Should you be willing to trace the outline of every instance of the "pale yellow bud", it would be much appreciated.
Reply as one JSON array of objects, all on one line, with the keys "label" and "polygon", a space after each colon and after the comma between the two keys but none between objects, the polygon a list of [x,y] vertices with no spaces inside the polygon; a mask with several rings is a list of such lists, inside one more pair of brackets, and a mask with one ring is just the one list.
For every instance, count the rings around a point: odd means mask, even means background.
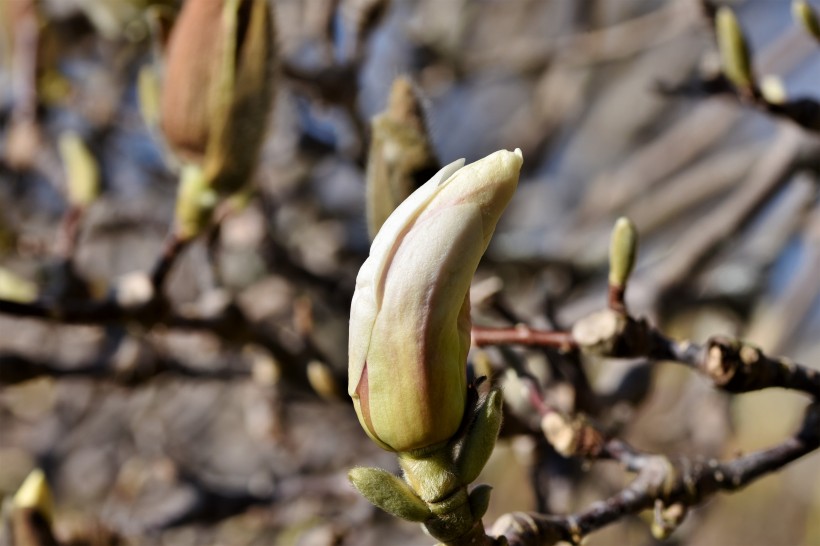
[{"label": "pale yellow bud", "polygon": [[723,6],[718,11],[716,17],[716,31],[724,75],[735,86],[741,88],[753,88],[755,81],[752,66],[751,57],[746,39],[734,13],[729,7]]}]

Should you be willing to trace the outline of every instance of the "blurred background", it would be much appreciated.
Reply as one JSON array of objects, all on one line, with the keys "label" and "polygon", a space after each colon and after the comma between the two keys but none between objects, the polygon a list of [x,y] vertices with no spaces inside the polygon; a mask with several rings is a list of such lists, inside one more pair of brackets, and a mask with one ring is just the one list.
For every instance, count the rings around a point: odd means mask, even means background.
[{"label": "blurred background", "polygon": [[[0,313],[0,495],[11,496],[32,468],[43,468],[56,496],[55,535],[64,544],[283,545],[432,544],[419,527],[379,512],[349,486],[345,472],[356,464],[398,469],[394,458],[365,438],[345,393],[348,314],[355,276],[369,249],[365,210],[365,174],[371,117],[384,110],[394,77],[409,76],[422,100],[432,146],[441,165],[464,156],[470,162],[498,149],[523,149],[522,180],[473,284],[474,323],[499,326],[521,321],[539,328],[568,329],[579,317],[606,305],[608,237],[615,218],[626,214],[639,226],[642,248],[626,300],[635,316],[647,316],[671,336],[701,342],[713,335],[737,336],[812,367],[820,366],[820,212],[815,171],[797,167],[808,132],[742,104],[733,94],[713,92],[707,84],[720,71],[708,2],[687,0],[272,0],[279,51],[275,102],[250,201],[176,258],[163,294],[188,324],[114,319],[79,326]],[[0,297],[76,308],[142,287],[134,274],[154,267],[173,219],[178,177],[158,131],[140,113],[138,83],[144,67],[160,67],[166,26],[182,3],[174,0],[45,0],[33,2],[35,17],[14,15],[28,0],[4,0],[3,62],[0,74]],[[504,384],[510,413],[498,447],[481,480],[495,487],[486,523],[509,511],[575,512],[622,489],[631,478],[614,463],[567,461],[550,449],[508,366],[515,359],[538,377],[550,402],[568,411],[590,413],[613,433],[650,452],[726,459],[782,441],[799,424],[805,399],[779,390],[731,397],[685,369],[661,362],[583,361],[590,392],[580,394],[574,364],[549,351],[488,349],[472,354]],[[820,458],[815,453],[733,495],[720,495],[694,510],[667,544],[820,544]],[[792,21],[787,0],[729,1],[747,34],[758,76],[777,76],[789,97],[816,97],[820,58],[817,44]],[[100,171],[101,190],[78,218],[66,197],[66,168],[57,143],[66,131],[80,136]],[[654,544],[645,515],[629,517],[589,537],[588,544]]]}]

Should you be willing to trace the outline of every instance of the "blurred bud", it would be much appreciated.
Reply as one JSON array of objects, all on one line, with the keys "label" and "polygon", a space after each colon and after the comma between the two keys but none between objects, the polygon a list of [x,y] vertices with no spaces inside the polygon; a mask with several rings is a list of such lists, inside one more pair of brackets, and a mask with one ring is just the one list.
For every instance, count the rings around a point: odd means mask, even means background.
[{"label": "blurred bud", "polygon": [[638,235],[637,230],[633,222],[625,217],[621,217],[616,222],[612,232],[610,244],[610,260],[609,285],[624,288],[633,269],[636,258],[638,245]]},{"label": "blurred bud", "polygon": [[159,78],[155,67],[149,64],[141,67],[138,75],[137,88],[139,109],[146,126],[153,129],[158,125],[160,117],[160,103],[161,87]]},{"label": "blurred bud", "polygon": [[760,91],[766,101],[770,104],[782,105],[788,101],[788,95],[782,80],[778,77],[774,75],[767,75],[762,78],[760,85]]},{"label": "blurred bud", "polygon": [[3,267],[0,267],[0,298],[11,301],[24,303],[34,301],[37,297],[37,285],[28,280]]},{"label": "blurred bud", "polygon": [[54,508],[52,495],[44,474],[42,470],[38,469],[34,469],[29,474],[14,496],[14,506],[17,508],[29,508],[34,510],[42,516],[47,522],[51,523],[53,519]]},{"label": "blurred bud", "polygon": [[336,381],[331,370],[326,364],[315,360],[308,363],[307,370],[308,381],[315,392],[320,395],[323,399],[330,400],[337,400],[339,397],[339,392]]},{"label": "blurred bud", "polygon": [[274,46],[274,23],[268,2],[252,0],[226,0],[223,15],[223,25],[229,38],[224,42],[221,54],[221,64],[214,85],[215,94],[213,98],[211,135],[208,142],[205,167],[206,177],[215,188],[224,193],[232,193],[246,186],[256,165],[266,132],[274,94],[274,70],[276,58]]},{"label": "blurred bud", "polygon": [[752,89],[755,84],[750,53],[747,41],[733,11],[729,7],[723,6],[718,11],[716,17],[716,31],[722,64],[723,73],[732,84],[741,89]]},{"label": "blurred bud", "polygon": [[66,185],[68,201],[73,207],[87,207],[98,197],[100,185],[99,178],[99,170],[95,159],[81,138],[75,132],[67,132],[60,135],[58,145],[60,154],[66,173]]},{"label": "blurred bud", "polygon": [[674,503],[669,506],[665,506],[659,498],[655,504],[651,528],[652,536],[659,540],[666,540],[683,522],[688,512],[687,505],[680,503]]},{"label": "blurred bud", "polygon": [[17,546],[57,546],[51,527],[53,519],[53,503],[52,496],[44,475],[41,470],[35,469],[27,477],[13,498],[11,520],[11,543]]},{"label": "blurred bud", "polygon": [[455,434],[462,420],[466,399],[466,359],[470,344],[469,288],[473,275],[494,231],[497,222],[515,190],[522,161],[520,149],[514,152],[500,151],[465,167],[462,159],[444,168],[400,205],[387,220],[374,240],[369,256],[359,272],[351,308],[349,355],[349,392],[361,424],[370,437],[384,449],[401,452],[417,450],[446,442]]},{"label": "blurred bud", "polygon": [[154,298],[155,292],[153,284],[149,275],[141,271],[135,271],[124,275],[118,278],[113,289],[112,298],[121,307],[125,309],[137,309],[146,305]]},{"label": "blurred bud", "polygon": [[208,140],[211,118],[209,104],[211,90],[220,50],[225,39],[222,21],[223,4],[222,0],[201,0],[197,2],[186,2],[173,29],[169,40],[161,101],[161,126],[170,147],[179,155],[189,161],[200,162],[204,156]]},{"label": "blurred bud", "polygon": [[161,126],[171,148],[186,161],[203,165],[209,185],[229,193],[245,183],[255,166],[267,126],[267,117],[272,105],[273,89],[272,77],[274,61],[272,16],[267,2],[250,0],[200,0],[185,3],[169,40],[165,79],[161,101]]},{"label": "blurred bud", "polygon": [[201,168],[193,165],[186,165],[182,171],[175,212],[175,234],[181,240],[189,240],[199,235],[209,223],[218,202],[217,193],[209,186]]},{"label": "blurred bud", "polygon": [[414,191],[423,180],[418,180],[419,173],[428,173],[438,165],[426,131],[422,106],[411,83],[406,77],[399,77],[393,83],[386,111],[374,117],[372,121],[372,134],[366,173],[366,196],[368,231],[372,240],[382,225],[395,208]]},{"label": "blurred bud", "polygon": [[795,0],[792,5],[792,13],[795,20],[802,27],[816,40],[820,41],[820,23],[816,12],[807,0]]}]

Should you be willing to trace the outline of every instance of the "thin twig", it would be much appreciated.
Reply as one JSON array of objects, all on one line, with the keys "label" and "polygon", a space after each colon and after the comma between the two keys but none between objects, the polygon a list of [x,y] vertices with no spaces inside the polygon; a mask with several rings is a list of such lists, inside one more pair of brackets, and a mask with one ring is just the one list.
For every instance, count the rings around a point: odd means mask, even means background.
[{"label": "thin twig", "polygon": [[495,328],[474,326],[471,331],[472,341],[476,346],[514,344],[528,346],[551,347],[563,350],[571,350],[576,346],[569,332],[542,330],[534,329],[522,324],[509,328]]}]

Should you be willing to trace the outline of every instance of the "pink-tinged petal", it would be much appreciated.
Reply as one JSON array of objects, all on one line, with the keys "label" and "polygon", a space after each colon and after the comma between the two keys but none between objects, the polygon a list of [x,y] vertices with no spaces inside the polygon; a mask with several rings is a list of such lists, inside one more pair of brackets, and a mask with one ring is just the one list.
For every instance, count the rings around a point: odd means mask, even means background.
[{"label": "pink-tinged petal", "polygon": [[463,168],[460,162],[449,165],[400,205],[384,224],[373,242],[370,255],[359,273],[351,310],[348,389],[363,427],[380,446],[395,451],[410,451],[446,442],[460,427],[466,400],[466,358],[470,340],[469,293],[470,282],[498,221],[516,186],[522,159],[520,150],[498,152]]}]

